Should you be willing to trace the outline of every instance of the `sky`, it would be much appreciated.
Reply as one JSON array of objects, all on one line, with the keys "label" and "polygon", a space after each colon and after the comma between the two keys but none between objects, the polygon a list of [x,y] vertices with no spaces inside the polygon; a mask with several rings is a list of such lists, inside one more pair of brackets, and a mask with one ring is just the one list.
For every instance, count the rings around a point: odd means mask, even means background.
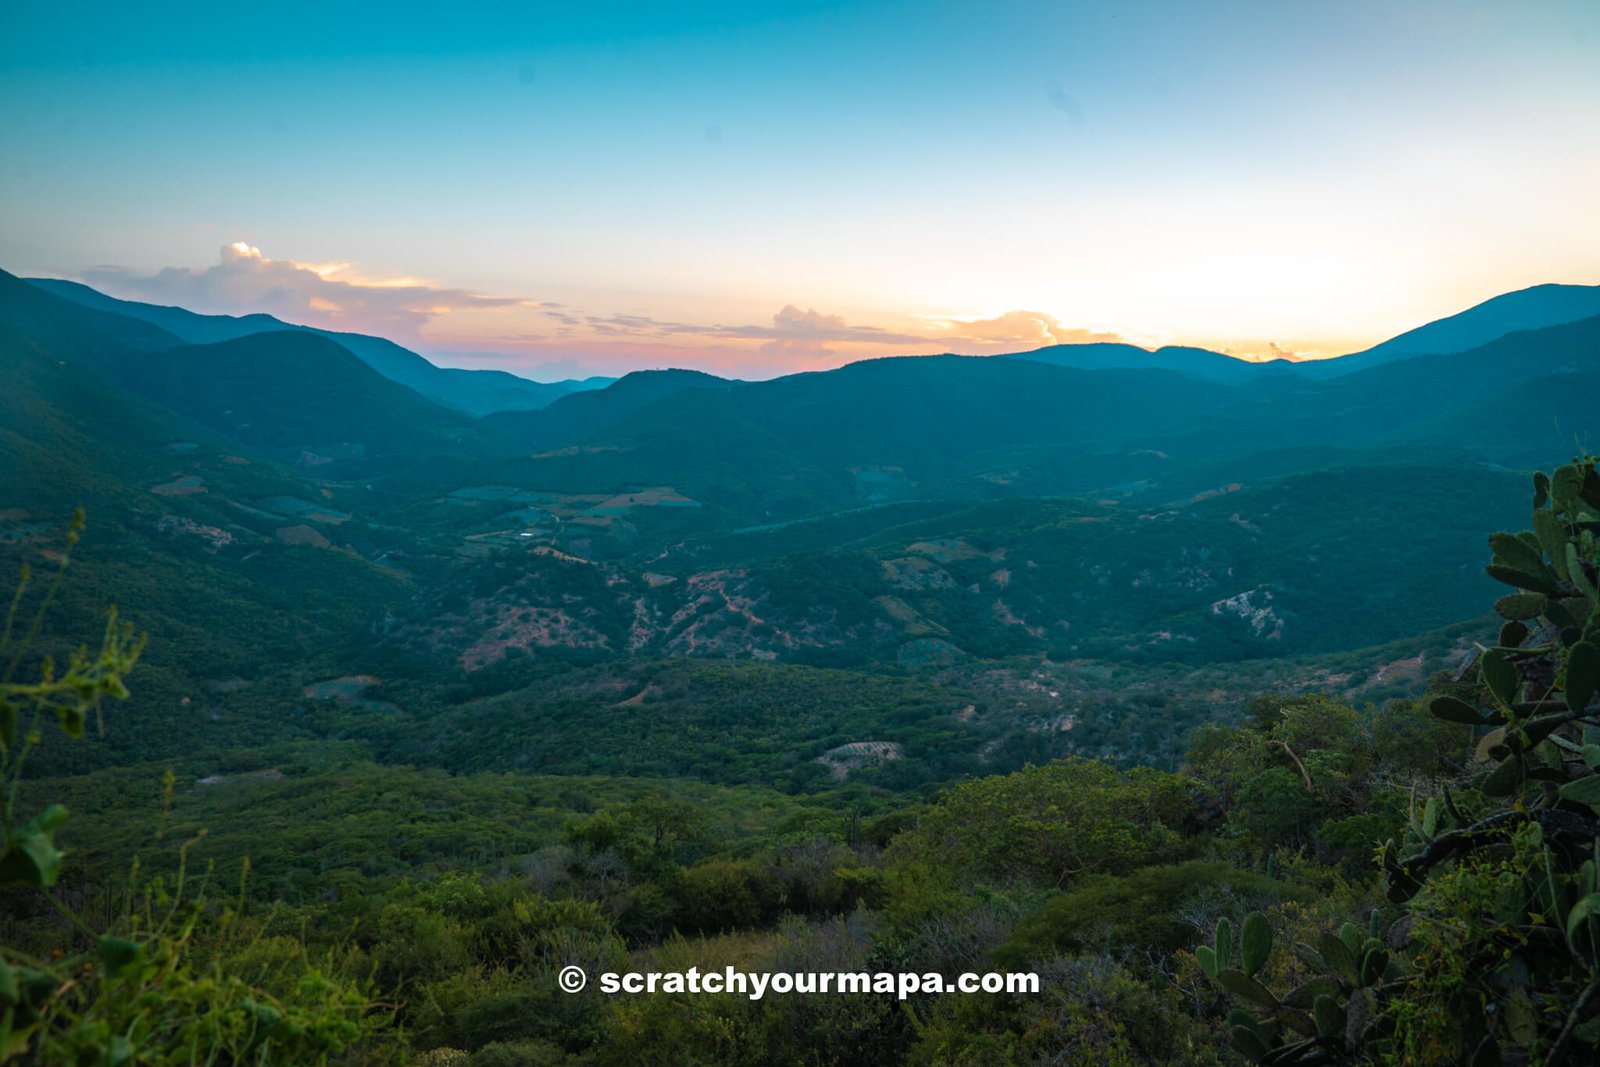
[{"label": "sky", "polygon": [[116,296],[228,314],[265,311],[294,322],[385,335],[446,365],[498,367],[546,380],[673,365],[756,379],[888,354],[1000,352],[1095,340],[1201,345],[1245,358],[1318,358],[1357,350],[1500,293],[1546,282],[1600,284],[1600,2],[1337,2],[670,3],[99,4],[6,0],[0,25],[0,267],[19,275],[75,278]]}]

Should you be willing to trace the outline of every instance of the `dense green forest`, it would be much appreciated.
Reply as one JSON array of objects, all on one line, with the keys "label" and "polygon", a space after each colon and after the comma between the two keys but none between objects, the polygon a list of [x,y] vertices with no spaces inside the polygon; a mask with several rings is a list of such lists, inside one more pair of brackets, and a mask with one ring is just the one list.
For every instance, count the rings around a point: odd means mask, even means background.
[{"label": "dense green forest", "polygon": [[[141,650],[132,628],[112,620],[101,649],[7,678],[4,695],[7,786],[5,879],[8,957],[0,974],[7,1053],[49,1062],[346,1061],[490,1064],[622,1063],[1085,1063],[1586,1062],[1600,1043],[1600,889],[1596,882],[1600,802],[1599,474],[1592,459],[1536,477],[1532,529],[1493,535],[1490,573],[1507,586],[1498,641],[1458,672],[1435,674],[1426,697],[1358,708],[1327,695],[1259,695],[1241,722],[1198,729],[1174,772],[1067,757],[921,794],[884,781],[802,796],[627,762],[612,777],[428,771],[371,762],[361,747],[283,743],[198,782],[140,764],[78,780],[15,777],[43,729],[81,738],[92,706],[122,697]],[[555,972],[572,964],[607,970],[1033,971],[1043,982],[1038,995],[776,997],[565,994]],[[22,587],[6,635],[14,664],[50,594]],[[892,719],[896,700],[914,717],[927,693],[866,693]],[[69,794],[75,811],[40,804]]]},{"label": "dense green forest", "polygon": [[[754,384],[687,374],[639,375],[522,411],[476,418],[495,381],[433,378],[376,342],[234,321],[208,324],[0,275],[0,562],[9,581],[0,651],[0,1059],[29,1063],[711,1064],[1582,1063],[1600,1046],[1596,563],[1600,561],[1600,478],[1590,457],[1535,474],[1592,427],[1595,321],[1564,322],[1333,375],[1245,371],[1201,381],[1181,371],[945,357],[888,360]],[[1035,973],[1037,993],[780,995],[564,992],[558,976],[570,965],[601,972]],[[1492,429],[1463,435],[1493,402]]]}]

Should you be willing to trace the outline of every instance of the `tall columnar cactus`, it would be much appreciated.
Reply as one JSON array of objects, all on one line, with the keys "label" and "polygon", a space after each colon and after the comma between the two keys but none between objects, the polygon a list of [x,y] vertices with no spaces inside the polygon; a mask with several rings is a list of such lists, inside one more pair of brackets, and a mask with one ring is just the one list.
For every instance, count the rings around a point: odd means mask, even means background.
[{"label": "tall columnar cactus", "polygon": [[1250,916],[1240,934],[1239,966],[1232,966],[1231,926],[1219,926],[1215,945],[1197,952],[1202,968],[1243,1006],[1228,1016],[1236,1047],[1259,1063],[1304,1065],[1345,1062],[1522,1063],[1594,1063],[1600,1044],[1600,642],[1600,479],[1595,456],[1586,456],[1534,480],[1532,530],[1491,535],[1489,575],[1513,588],[1494,605],[1504,622],[1494,647],[1480,648],[1467,677],[1476,677],[1475,697],[1439,696],[1429,706],[1435,716],[1479,731],[1478,759],[1456,786],[1417,800],[1401,842],[1389,841],[1380,852],[1388,896],[1401,914],[1385,931],[1376,911],[1364,928],[1352,922],[1295,953],[1318,977],[1279,997],[1255,979],[1263,955],[1264,917]]}]

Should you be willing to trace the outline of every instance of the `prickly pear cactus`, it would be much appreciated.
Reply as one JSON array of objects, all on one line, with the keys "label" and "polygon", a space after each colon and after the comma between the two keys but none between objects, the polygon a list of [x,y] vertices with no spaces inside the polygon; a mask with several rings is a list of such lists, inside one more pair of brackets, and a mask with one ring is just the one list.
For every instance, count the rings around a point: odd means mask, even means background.
[{"label": "prickly pear cactus", "polygon": [[1476,730],[1478,758],[1455,785],[1416,799],[1404,836],[1380,850],[1386,892],[1399,918],[1383,928],[1378,913],[1292,950],[1317,977],[1286,993],[1274,993],[1255,978],[1273,947],[1265,916],[1245,919],[1235,948],[1231,924],[1219,924],[1214,944],[1196,951],[1201,966],[1239,1005],[1228,1017],[1235,1048],[1257,1063],[1306,1065],[1355,1062],[1572,1064],[1600,1062],[1600,672],[1600,475],[1591,455],[1534,479],[1532,529],[1491,535],[1488,574],[1511,588],[1494,606],[1504,622],[1494,647],[1481,647],[1464,676],[1476,682],[1468,698],[1449,694],[1430,701],[1432,715]]},{"label": "prickly pear cactus", "polygon": [[1227,1017],[1235,1049],[1257,1063],[1279,1065],[1311,1065],[1343,1062],[1364,1044],[1374,1001],[1373,991],[1383,983],[1400,980],[1404,971],[1392,958],[1382,937],[1381,915],[1374,911],[1365,927],[1347,921],[1339,931],[1325,935],[1318,946],[1297,943],[1292,950],[1314,975],[1279,996],[1256,979],[1273,950],[1273,935],[1267,917],[1259,912],[1248,915],[1241,925],[1236,963],[1231,924],[1226,918],[1219,921],[1212,946],[1202,946],[1195,952],[1203,972],[1230,994],[1238,1005]]}]

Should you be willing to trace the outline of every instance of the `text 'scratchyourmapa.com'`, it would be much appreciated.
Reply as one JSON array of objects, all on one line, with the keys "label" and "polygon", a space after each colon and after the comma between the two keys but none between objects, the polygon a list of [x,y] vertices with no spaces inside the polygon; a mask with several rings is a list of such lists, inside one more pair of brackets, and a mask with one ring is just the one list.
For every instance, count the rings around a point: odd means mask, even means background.
[{"label": "text 'scratchyourmapa.com'", "polygon": [[[730,966],[720,970],[657,972],[605,972],[599,975],[598,989],[605,994],[685,993],[740,994],[759,1001],[766,995],[890,994],[903,1001],[916,994],[989,993],[1038,994],[1040,980],[1035,972],[1008,972],[966,973],[950,978],[937,973],[887,972],[747,972]],[[568,993],[580,993],[588,984],[587,971],[576,965],[565,966],[557,978],[561,988]]]}]

